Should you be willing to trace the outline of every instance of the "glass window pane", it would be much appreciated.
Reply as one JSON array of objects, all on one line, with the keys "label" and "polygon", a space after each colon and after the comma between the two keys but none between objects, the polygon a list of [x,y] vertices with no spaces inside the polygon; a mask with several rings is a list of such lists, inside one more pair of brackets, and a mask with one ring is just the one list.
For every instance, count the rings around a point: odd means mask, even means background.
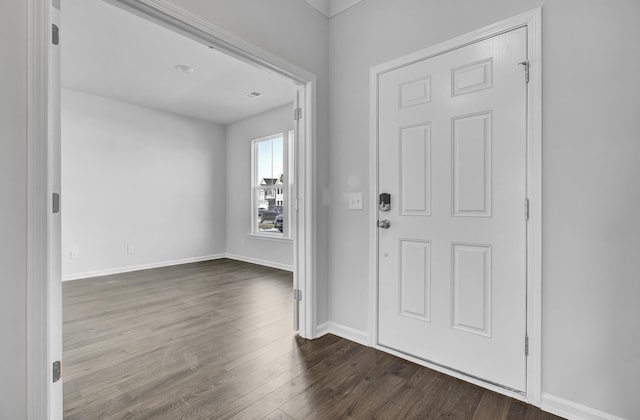
[{"label": "glass window pane", "polygon": [[283,138],[282,137],[272,140],[273,148],[273,155],[272,178],[276,179],[281,180],[284,172],[283,167],[284,169],[284,153]]},{"label": "glass window pane", "polygon": [[272,145],[271,141],[264,141],[258,143],[257,157],[258,157],[258,168],[257,172],[258,178],[256,181],[261,184],[263,179],[272,177],[272,164],[273,158]]},{"label": "glass window pane", "polygon": [[284,155],[285,147],[283,135],[267,140],[255,142],[256,176],[255,184],[258,188],[254,189],[256,208],[256,232],[281,235],[283,231],[282,223],[285,201],[285,193],[284,176],[286,160]]}]

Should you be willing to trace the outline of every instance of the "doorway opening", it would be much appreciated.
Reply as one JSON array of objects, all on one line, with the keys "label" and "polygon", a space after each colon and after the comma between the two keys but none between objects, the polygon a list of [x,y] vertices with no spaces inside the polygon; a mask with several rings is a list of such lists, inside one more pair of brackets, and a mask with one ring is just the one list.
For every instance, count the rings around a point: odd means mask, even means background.
[{"label": "doorway opening", "polygon": [[[29,405],[33,418],[39,418],[48,412],[51,418],[58,418],[61,413],[62,393],[61,381],[54,382],[50,368],[53,362],[61,360],[61,320],[60,213],[50,211],[59,191],[60,171],[59,138],[45,134],[48,120],[50,133],[59,132],[59,109],[50,109],[56,100],[56,76],[56,57],[50,45],[50,34],[42,29],[53,25],[60,29],[59,13],[60,1],[44,2],[33,0],[30,4],[31,10],[29,50],[32,58],[30,85],[31,102],[40,105],[30,107],[30,134],[29,173],[31,181],[29,186],[30,204],[29,210],[30,242],[30,265],[35,268],[28,274],[29,292],[29,357]],[[297,145],[293,159],[295,166],[295,188],[291,188],[291,214],[288,223],[290,234],[294,238],[292,267],[295,293],[291,293],[299,320],[297,331],[302,338],[315,337],[313,249],[313,169],[315,165],[313,151],[315,103],[315,76],[287,62],[237,38],[189,14],[160,2],[115,1],[110,3],[196,41],[210,49],[219,51],[270,74],[289,81],[296,91],[290,112]],[[254,221],[251,209],[247,209],[247,225]],[[135,252],[135,245],[126,249]],[[43,173],[39,168],[48,168]]]}]

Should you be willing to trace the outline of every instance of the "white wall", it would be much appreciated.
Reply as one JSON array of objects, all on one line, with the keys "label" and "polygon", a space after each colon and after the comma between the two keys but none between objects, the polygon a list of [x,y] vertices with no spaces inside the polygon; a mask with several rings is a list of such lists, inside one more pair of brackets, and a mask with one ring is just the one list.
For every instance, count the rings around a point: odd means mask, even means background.
[{"label": "white wall", "polygon": [[330,25],[330,121],[331,201],[329,243],[329,318],[336,323],[368,334],[367,316],[369,308],[368,236],[370,208],[363,212],[347,211],[346,192],[368,191],[368,131],[369,69],[374,65],[432,45],[533,8],[543,6],[543,302],[543,393],[626,418],[640,418],[640,400],[636,395],[640,385],[640,330],[637,323],[640,318],[640,272],[637,261],[640,254],[640,225],[636,216],[640,205],[640,143],[636,124],[640,113],[640,79],[637,74],[640,67],[640,27],[640,3],[634,0],[609,2],[594,0],[452,0],[367,0],[332,19]]},{"label": "white wall", "polygon": [[[63,278],[80,278],[185,260],[200,259],[225,254],[226,151],[225,128],[214,123],[193,119],[63,88],[62,95],[62,246]],[[71,260],[71,249],[77,250],[80,258]],[[134,245],[135,253],[127,254],[128,244]]]},{"label": "white wall", "polygon": [[256,219],[251,217],[255,212],[251,206],[251,140],[283,132],[286,140],[287,133],[293,129],[293,104],[268,111],[246,119],[228,125],[226,130],[227,142],[227,191],[226,248],[227,254],[231,257],[247,261],[264,262],[268,265],[280,268],[293,269],[293,242],[266,238],[251,236],[251,221]]},{"label": "white wall", "polygon": [[26,241],[27,237],[26,164],[26,111],[27,37],[26,28],[27,2],[19,1],[2,2],[0,17],[0,49],[3,63],[0,67],[0,282],[2,289],[0,296],[0,334],[2,341],[0,348],[0,368],[3,378],[0,382],[0,419],[20,419],[26,417]]}]

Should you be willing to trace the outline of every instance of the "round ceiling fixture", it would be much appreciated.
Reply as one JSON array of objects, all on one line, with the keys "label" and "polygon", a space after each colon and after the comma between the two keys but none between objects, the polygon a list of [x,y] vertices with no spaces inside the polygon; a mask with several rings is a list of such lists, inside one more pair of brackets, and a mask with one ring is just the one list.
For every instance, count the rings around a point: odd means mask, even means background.
[{"label": "round ceiling fixture", "polygon": [[186,65],[179,64],[181,65],[176,65],[175,68],[178,72],[185,74],[190,74],[194,72],[195,70],[193,67]]}]

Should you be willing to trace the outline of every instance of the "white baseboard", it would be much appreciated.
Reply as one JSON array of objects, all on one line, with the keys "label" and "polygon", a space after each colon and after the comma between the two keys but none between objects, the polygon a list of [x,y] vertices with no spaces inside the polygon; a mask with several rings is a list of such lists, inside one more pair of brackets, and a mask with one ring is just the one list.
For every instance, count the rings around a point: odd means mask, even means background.
[{"label": "white baseboard", "polygon": [[66,274],[62,276],[62,281],[66,281],[82,279],[124,273],[148,269],[164,267],[184,264],[225,258],[225,254],[217,254],[212,255],[196,257],[145,264],[133,266],[113,268],[79,273]]},{"label": "white baseboard", "polygon": [[541,409],[543,410],[556,415],[564,417],[570,420],[625,420],[624,418],[600,411],[590,407],[546,393],[542,393]]},{"label": "white baseboard", "polygon": [[330,333],[365,346],[370,346],[370,338],[367,332],[359,330],[337,323],[329,321],[317,326],[316,332],[317,338]]},{"label": "white baseboard", "polygon": [[225,254],[224,257],[230,259],[255,264],[269,267],[283,270],[293,272],[294,270],[293,266],[291,265],[284,264],[250,257],[242,256],[234,254]]}]

